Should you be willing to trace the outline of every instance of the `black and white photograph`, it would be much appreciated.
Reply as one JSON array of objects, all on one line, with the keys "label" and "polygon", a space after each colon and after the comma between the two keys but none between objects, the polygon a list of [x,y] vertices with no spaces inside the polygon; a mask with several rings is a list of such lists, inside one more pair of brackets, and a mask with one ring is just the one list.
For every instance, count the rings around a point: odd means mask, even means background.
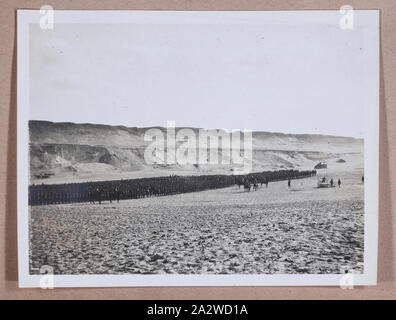
[{"label": "black and white photograph", "polygon": [[379,34],[377,10],[232,12],[174,11],[54,11],[50,10],[18,10],[18,237],[19,283],[21,287],[41,287],[50,281],[54,287],[112,286],[313,285],[376,285],[378,221]]}]

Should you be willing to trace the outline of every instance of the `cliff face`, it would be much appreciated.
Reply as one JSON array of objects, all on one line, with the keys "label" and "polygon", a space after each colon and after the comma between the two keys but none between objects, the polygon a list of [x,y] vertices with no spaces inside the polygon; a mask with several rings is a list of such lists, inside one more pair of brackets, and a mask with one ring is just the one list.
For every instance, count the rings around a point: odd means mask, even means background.
[{"label": "cliff face", "polygon": [[[144,152],[150,142],[144,141],[144,135],[148,128],[143,128],[89,124],[61,123],[56,123],[44,121],[29,121],[30,141],[30,169],[33,182],[38,173],[49,172],[53,174],[52,179],[61,176],[65,182],[70,176],[72,181],[82,179],[97,179],[104,174],[108,180],[112,175],[116,178],[132,172],[136,176],[178,174],[232,173],[230,166],[223,165],[211,166],[184,165],[178,164],[173,165],[155,164],[147,164],[144,158]],[[312,168],[318,162],[323,160],[330,161],[342,158],[347,162],[358,157],[362,162],[363,154],[363,140],[354,138],[307,134],[301,135],[263,132],[253,132],[253,167],[254,171],[293,168],[301,169]],[[196,135],[199,129],[191,128]],[[167,129],[157,127],[165,133]],[[223,155],[220,150],[219,159]]]}]

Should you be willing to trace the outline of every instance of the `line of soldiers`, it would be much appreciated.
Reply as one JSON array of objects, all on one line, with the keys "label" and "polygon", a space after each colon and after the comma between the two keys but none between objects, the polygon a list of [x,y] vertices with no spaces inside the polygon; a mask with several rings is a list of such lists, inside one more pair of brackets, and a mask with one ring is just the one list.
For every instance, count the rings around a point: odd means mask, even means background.
[{"label": "line of soldiers", "polygon": [[29,205],[35,205],[56,204],[80,202],[101,203],[104,201],[119,201],[125,199],[133,199],[157,196],[171,195],[176,194],[228,187],[237,184],[237,185],[254,186],[266,184],[270,181],[275,181],[308,177],[316,174],[315,170],[311,171],[285,170],[278,171],[269,171],[238,176],[228,175],[179,176],[175,175],[160,177],[98,182],[75,183],[63,184],[49,184],[33,185],[29,186]]}]

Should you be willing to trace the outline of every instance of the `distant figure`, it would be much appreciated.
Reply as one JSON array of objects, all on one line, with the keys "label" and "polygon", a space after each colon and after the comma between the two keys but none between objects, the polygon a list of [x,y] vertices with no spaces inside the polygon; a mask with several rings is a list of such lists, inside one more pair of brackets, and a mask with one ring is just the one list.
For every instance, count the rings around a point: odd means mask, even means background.
[{"label": "distant figure", "polygon": [[97,187],[96,190],[97,201],[98,201],[100,205],[101,203],[101,191],[100,187]]},{"label": "distant figure", "polygon": [[266,188],[268,188],[268,180],[265,181]]},{"label": "distant figure", "polygon": [[361,179],[362,183],[364,183],[364,177],[363,175]]},{"label": "distant figure", "polygon": [[119,203],[121,191],[120,190],[118,187],[115,187],[115,195],[117,202],[118,203]]},{"label": "distant figure", "polygon": [[338,185],[340,189],[341,184],[341,180],[339,178],[338,181]]},{"label": "distant figure", "polygon": [[330,183],[331,187],[333,187],[334,183],[333,178],[331,178]]},{"label": "distant figure", "polygon": [[292,180],[288,179],[288,186],[290,189],[291,185],[291,181]]},{"label": "distant figure", "polygon": [[325,183],[326,181],[326,177],[323,177],[322,179],[322,183]]}]

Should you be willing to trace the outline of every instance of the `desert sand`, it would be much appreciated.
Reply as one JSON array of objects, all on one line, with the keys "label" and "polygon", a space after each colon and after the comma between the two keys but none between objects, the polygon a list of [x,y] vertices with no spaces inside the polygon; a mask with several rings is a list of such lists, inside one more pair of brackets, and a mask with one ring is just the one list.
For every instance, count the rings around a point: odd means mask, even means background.
[{"label": "desert sand", "polygon": [[197,274],[319,274],[342,273],[346,269],[359,273],[363,272],[364,234],[364,186],[361,181],[362,167],[344,171],[342,163],[337,170],[328,172],[336,179],[342,178],[341,188],[317,189],[317,177],[292,181],[290,190],[285,181],[271,183],[254,192],[245,192],[236,186],[215,190],[184,194],[91,205],[86,203],[74,204],[38,206],[30,208],[30,272],[35,274],[42,265],[52,265],[56,274],[156,274],[160,273]]}]

